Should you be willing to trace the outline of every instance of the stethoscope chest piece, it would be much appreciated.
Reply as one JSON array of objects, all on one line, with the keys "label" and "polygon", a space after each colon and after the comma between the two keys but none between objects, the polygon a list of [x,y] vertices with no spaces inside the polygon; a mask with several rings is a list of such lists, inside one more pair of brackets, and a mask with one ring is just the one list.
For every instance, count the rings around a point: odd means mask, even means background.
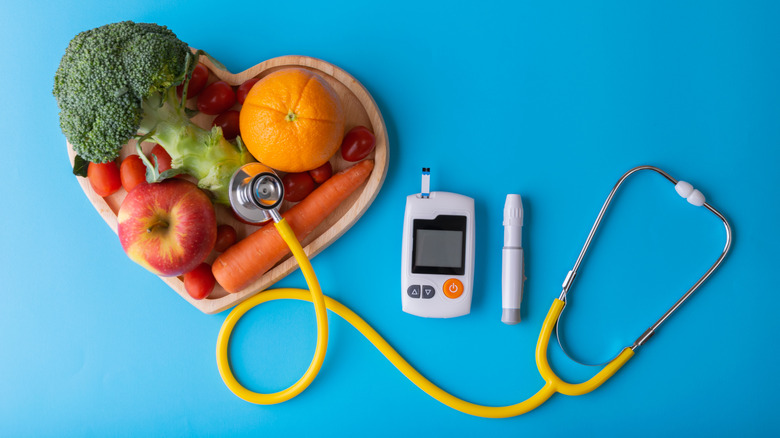
[{"label": "stethoscope chest piece", "polygon": [[252,223],[261,223],[266,222],[270,219],[278,220],[279,216],[278,209],[284,198],[284,188],[280,177],[270,168],[260,163],[249,163],[237,170],[231,178],[228,192],[231,206],[236,214],[244,221]]}]

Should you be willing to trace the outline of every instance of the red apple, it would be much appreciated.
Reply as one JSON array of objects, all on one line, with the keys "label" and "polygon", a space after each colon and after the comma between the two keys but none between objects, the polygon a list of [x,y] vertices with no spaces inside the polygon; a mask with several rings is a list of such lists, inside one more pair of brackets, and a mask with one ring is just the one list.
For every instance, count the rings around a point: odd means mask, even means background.
[{"label": "red apple", "polygon": [[138,186],[126,196],[117,215],[119,239],[124,250],[131,259],[156,275],[165,276],[178,276],[195,269],[209,254],[215,245],[217,225],[214,208],[208,196],[193,183],[180,179],[169,179],[162,182]]}]

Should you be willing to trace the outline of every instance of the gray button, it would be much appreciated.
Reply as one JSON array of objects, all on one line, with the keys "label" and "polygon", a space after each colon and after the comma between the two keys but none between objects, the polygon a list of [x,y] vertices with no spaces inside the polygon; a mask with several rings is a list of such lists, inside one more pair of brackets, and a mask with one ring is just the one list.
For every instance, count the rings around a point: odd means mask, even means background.
[{"label": "gray button", "polygon": [[408,287],[407,292],[408,296],[412,298],[420,298],[420,285],[412,285]]},{"label": "gray button", "polygon": [[427,285],[423,285],[422,288],[422,298],[427,299],[428,299],[432,298],[435,294],[435,288],[432,286]]}]

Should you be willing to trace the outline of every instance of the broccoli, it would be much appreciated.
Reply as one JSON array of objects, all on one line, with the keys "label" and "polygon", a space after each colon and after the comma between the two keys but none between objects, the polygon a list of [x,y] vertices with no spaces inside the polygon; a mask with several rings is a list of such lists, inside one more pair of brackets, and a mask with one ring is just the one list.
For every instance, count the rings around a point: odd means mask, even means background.
[{"label": "broccoli", "polygon": [[178,97],[175,87],[187,80],[197,62],[197,55],[168,28],[155,24],[126,21],[110,24],[83,32],[75,36],[67,48],[55,75],[53,93],[59,105],[61,129],[79,157],[91,162],[108,162],[116,159],[122,147],[133,137],[156,142],[166,149],[172,159],[172,166],[197,178],[200,187],[211,191],[217,202],[228,203],[227,190],[230,178],[237,168],[253,159],[238,140],[238,147],[225,139],[219,126],[207,131],[191,122],[182,99]]}]

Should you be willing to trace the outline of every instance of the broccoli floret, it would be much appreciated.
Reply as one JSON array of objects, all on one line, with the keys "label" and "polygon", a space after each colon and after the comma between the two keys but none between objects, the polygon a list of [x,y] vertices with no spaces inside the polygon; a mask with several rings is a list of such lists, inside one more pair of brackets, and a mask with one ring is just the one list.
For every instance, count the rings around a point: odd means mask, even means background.
[{"label": "broccoli floret", "polygon": [[175,86],[182,83],[191,73],[197,62],[197,56],[168,28],[156,24],[125,21],[106,25],[80,33],[73,38],[66,50],[55,76],[53,93],[60,108],[60,122],[62,130],[78,155],[91,162],[108,162],[117,158],[120,150],[131,138],[145,135],[165,148],[171,156],[173,166],[197,178],[201,187],[212,191],[218,202],[227,203],[227,187],[233,171],[243,164],[253,160],[247,151],[225,140],[220,129],[205,130],[190,122],[181,99],[175,93]]}]

